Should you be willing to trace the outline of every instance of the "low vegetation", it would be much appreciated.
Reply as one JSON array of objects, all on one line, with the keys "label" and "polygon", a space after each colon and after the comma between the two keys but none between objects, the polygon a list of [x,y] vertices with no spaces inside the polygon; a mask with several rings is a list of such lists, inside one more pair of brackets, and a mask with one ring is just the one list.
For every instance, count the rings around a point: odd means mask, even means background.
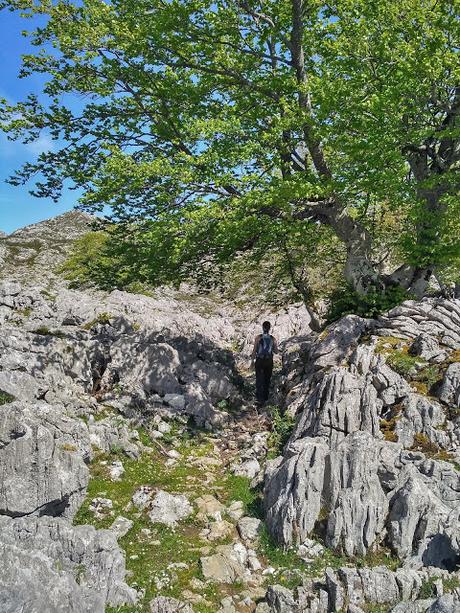
[{"label": "low vegetation", "polygon": [[13,402],[15,399],[15,397],[8,393],[0,389],[0,406],[6,404]]}]

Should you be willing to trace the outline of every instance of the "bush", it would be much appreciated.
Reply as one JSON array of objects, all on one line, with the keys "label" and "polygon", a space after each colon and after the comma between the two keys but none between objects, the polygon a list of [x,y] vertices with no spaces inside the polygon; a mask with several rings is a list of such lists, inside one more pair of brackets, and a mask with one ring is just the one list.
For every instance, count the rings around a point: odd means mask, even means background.
[{"label": "bush", "polygon": [[329,310],[327,314],[327,324],[335,321],[348,314],[353,314],[368,318],[374,318],[396,306],[406,300],[411,298],[407,291],[398,286],[381,289],[375,287],[370,289],[366,295],[359,294],[348,283],[347,285],[340,287],[331,294]]},{"label": "bush", "polygon": [[281,454],[284,446],[288,440],[295,424],[295,418],[286,413],[282,414],[278,406],[273,406],[269,408],[272,430],[268,441],[270,450],[268,455],[271,457],[275,457]]},{"label": "bush", "polygon": [[13,396],[6,392],[0,389],[0,406],[4,404],[10,403],[14,401],[15,400],[14,396]]}]

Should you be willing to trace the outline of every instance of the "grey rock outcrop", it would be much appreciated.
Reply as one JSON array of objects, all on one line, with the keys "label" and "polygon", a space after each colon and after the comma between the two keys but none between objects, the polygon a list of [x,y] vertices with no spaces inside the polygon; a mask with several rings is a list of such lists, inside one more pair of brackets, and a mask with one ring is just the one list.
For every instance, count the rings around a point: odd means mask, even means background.
[{"label": "grey rock outcrop", "polygon": [[45,611],[64,613],[103,613],[106,605],[135,604],[137,597],[136,592],[124,583],[125,567],[124,557],[116,542],[115,536],[108,530],[96,530],[90,526],[70,526],[66,520],[60,518],[40,517],[29,517],[14,519],[0,515],[0,547],[2,562],[0,577],[0,609],[6,613]]},{"label": "grey rock outcrop", "polygon": [[88,469],[85,463],[90,454],[88,430],[84,422],[67,417],[60,406],[52,406],[42,402],[31,404],[16,402],[0,406],[0,513],[14,517],[29,515],[64,515],[71,518],[83,501],[89,476]]},{"label": "grey rock outcrop", "polygon": [[[451,571],[455,568],[460,555],[458,539],[455,535],[457,520],[456,510],[460,502],[460,475],[453,463],[439,460],[435,456],[459,462],[459,420],[448,413],[457,403],[458,372],[457,352],[460,341],[460,301],[427,299],[419,303],[407,302],[375,321],[346,316],[315,341],[290,345],[304,354],[301,369],[290,351],[284,365],[289,391],[286,410],[297,415],[297,421],[283,456],[269,462],[266,471],[264,494],[267,524],[272,535],[283,545],[301,544],[314,529],[323,525],[327,545],[348,555],[363,555],[385,541],[408,567],[433,566]],[[443,373],[443,380],[438,389],[439,400],[419,392],[410,379],[411,371],[399,375],[386,358],[395,351],[397,356],[415,355],[427,372]],[[428,459],[423,450],[435,457]]]}]

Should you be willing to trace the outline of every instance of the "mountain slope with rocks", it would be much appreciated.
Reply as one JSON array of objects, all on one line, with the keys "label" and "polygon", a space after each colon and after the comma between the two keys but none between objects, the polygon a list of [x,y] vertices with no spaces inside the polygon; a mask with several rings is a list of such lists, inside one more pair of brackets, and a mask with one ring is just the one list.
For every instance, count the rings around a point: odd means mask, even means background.
[{"label": "mountain slope with rocks", "polygon": [[[460,611],[460,301],[433,298],[403,304],[375,321],[348,315],[319,334],[311,333],[307,311],[299,304],[275,312],[247,313],[213,295],[161,289],[154,296],[72,289],[55,273],[75,239],[87,230],[84,219],[67,215],[0,240],[4,265],[0,287],[0,545],[0,611],[10,612],[221,612],[451,612]],[[271,317],[282,351],[282,364],[277,367],[271,407],[257,411],[252,402],[253,375],[246,365],[258,320]],[[41,245],[37,256],[14,258],[18,237]]]}]

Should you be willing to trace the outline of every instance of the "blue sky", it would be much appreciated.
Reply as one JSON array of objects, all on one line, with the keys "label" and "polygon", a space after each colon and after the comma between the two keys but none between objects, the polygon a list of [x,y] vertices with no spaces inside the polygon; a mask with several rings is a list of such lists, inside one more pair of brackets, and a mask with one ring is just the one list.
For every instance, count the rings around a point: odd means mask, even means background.
[{"label": "blue sky", "polygon": [[[0,229],[8,233],[20,227],[57,215],[73,208],[76,202],[77,194],[71,191],[65,192],[57,205],[50,200],[35,198],[28,193],[31,186],[14,187],[5,183],[5,179],[9,176],[26,161],[32,161],[39,152],[54,145],[46,136],[35,142],[25,145],[19,142],[9,142],[4,134],[0,131]],[[0,14],[0,64],[1,68],[0,87],[0,96],[12,102],[22,100],[29,93],[39,93],[44,79],[38,75],[18,80],[18,75],[21,63],[21,54],[28,53],[33,49],[26,38],[21,35],[21,30],[33,29],[33,21],[22,19],[17,14],[2,10]]]}]

